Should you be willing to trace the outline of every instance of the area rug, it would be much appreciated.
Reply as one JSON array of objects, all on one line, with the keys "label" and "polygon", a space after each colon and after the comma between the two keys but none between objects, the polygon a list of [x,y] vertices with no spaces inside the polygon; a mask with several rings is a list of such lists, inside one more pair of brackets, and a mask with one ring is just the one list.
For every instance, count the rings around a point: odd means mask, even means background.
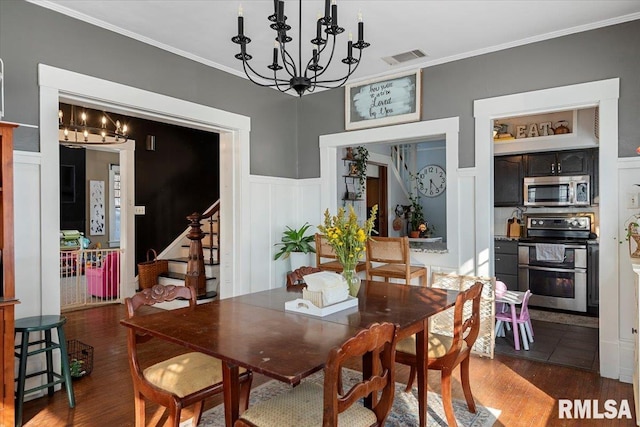
[{"label": "area rug", "polygon": [[572,325],[594,328],[599,328],[599,318],[586,316],[540,310],[530,309],[529,310],[530,316],[533,320]]},{"label": "area rug", "polygon": [[[414,427],[418,425],[418,412],[417,387],[414,386],[412,393],[404,393],[405,384],[396,383],[394,404],[384,426],[403,427]],[[465,401],[454,400],[453,405],[458,425],[468,427],[492,427],[499,417],[501,411],[481,406],[476,402],[476,414],[469,413]],[[290,386],[278,381],[272,380],[251,390],[250,405],[273,397],[290,389]],[[441,396],[433,392],[428,392],[428,417],[427,426],[447,426],[446,419],[442,405]],[[218,405],[204,413],[199,426],[210,427],[224,427],[224,410],[223,405]],[[362,373],[344,368],[343,373],[343,380],[345,388],[358,381]],[[303,380],[323,384],[323,375],[322,371]]]}]

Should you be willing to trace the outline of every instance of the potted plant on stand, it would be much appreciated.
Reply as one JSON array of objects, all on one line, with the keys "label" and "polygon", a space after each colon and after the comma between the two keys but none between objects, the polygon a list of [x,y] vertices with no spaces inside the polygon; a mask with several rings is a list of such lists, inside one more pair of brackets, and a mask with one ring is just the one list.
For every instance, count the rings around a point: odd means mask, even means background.
[{"label": "potted plant on stand", "polygon": [[308,253],[315,253],[315,248],[310,244],[315,241],[314,235],[304,235],[311,226],[310,224],[306,223],[298,229],[293,229],[287,225],[280,242],[273,246],[281,246],[280,251],[274,255],[274,260],[290,258],[291,266],[291,271],[295,270],[306,265],[310,265]]},{"label": "potted plant on stand", "polygon": [[420,225],[425,223],[422,205],[420,202],[419,196],[414,197],[414,196],[409,196],[410,204],[410,216],[411,214],[410,223],[411,228],[409,231],[409,236],[412,238],[416,238],[420,237]]}]

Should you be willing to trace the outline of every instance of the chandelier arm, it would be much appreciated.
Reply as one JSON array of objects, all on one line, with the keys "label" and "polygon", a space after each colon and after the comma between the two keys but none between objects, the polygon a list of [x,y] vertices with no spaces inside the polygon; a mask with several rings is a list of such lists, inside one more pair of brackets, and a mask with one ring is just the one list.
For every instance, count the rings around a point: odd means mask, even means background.
[{"label": "chandelier arm", "polygon": [[[333,37],[333,41],[330,55],[328,60],[324,66],[323,70],[322,70],[313,77],[316,79],[324,74],[329,67],[332,61],[335,51],[336,40],[336,36],[334,33]],[[305,69],[305,77],[307,76],[307,72]],[[326,43],[325,46],[326,48]],[[319,52],[318,55],[320,54]]]},{"label": "chandelier arm", "polygon": [[274,78],[274,84],[264,84],[254,80],[249,72],[247,72],[247,68],[256,76],[264,80],[273,80],[269,77],[264,76],[257,72],[245,61],[243,61],[243,68],[247,77],[248,77],[250,81],[257,85],[264,87],[273,87],[277,86],[278,82],[284,83],[288,83],[288,81],[284,79],[278,79]]},{"label": "chandelier arm", "polygon": [[281,56],[283,63],[288,74],[292,77],[296,76],[298,73],[298,67],[296,66],[294,58],[291,55],[286,49],[285,43],[281,43],[280,46]]},{"label": "chandelier arm", "polygon": [[[358,67],[360,63],[361,55],[361,51],[358,58],[358,61],[353,68],[353,70],[351,64],[349,64],[349,71],[346,76],[342,77],[344,78],[329,80],[319,81],[316,85],[321,87],[323,88],[327,88],[338,87],[345,83],[348,78],[355,72]],[[338,82],[342,82],[337,86],[329,86],[325,84],[329,83],[335,83]]]}]

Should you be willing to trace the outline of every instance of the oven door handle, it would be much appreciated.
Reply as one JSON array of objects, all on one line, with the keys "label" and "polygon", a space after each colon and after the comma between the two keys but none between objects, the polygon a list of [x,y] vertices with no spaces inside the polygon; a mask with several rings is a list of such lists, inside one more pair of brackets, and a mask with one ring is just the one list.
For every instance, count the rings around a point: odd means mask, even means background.
[{"label": "oven door handle", "polygon": [[[565,248],[568,249],[586,249],[586,245],[578,245],[568,244],[564,244]],[[536,243],[519,243],[518,246],[535,247],[536,245]]]},{"label": "oven door handle", "polygon": [[575,269],[557,268],[541,267],[526,265],[521,264],[519,267],[520,268],[532,270],[545,271],[559,272],[572,273],[586,273],[586,269]]}]

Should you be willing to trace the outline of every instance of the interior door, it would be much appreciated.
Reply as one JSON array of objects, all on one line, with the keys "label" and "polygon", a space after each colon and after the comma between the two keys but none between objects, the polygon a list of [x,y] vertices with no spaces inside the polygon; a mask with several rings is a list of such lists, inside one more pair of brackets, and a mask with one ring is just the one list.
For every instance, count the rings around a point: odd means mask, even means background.
[{"label": "interior door", "polygon": [[376,220],[374,224],[374,229],[378,234],[373,233],[378,236],[387,237],[388,233],[387,184],[387,167],[383,165],[378,165],[378,177],[367,177],[366,190],[366,200],[367,212],[370,212],[371,208],[377,204],[379,209]]}]

